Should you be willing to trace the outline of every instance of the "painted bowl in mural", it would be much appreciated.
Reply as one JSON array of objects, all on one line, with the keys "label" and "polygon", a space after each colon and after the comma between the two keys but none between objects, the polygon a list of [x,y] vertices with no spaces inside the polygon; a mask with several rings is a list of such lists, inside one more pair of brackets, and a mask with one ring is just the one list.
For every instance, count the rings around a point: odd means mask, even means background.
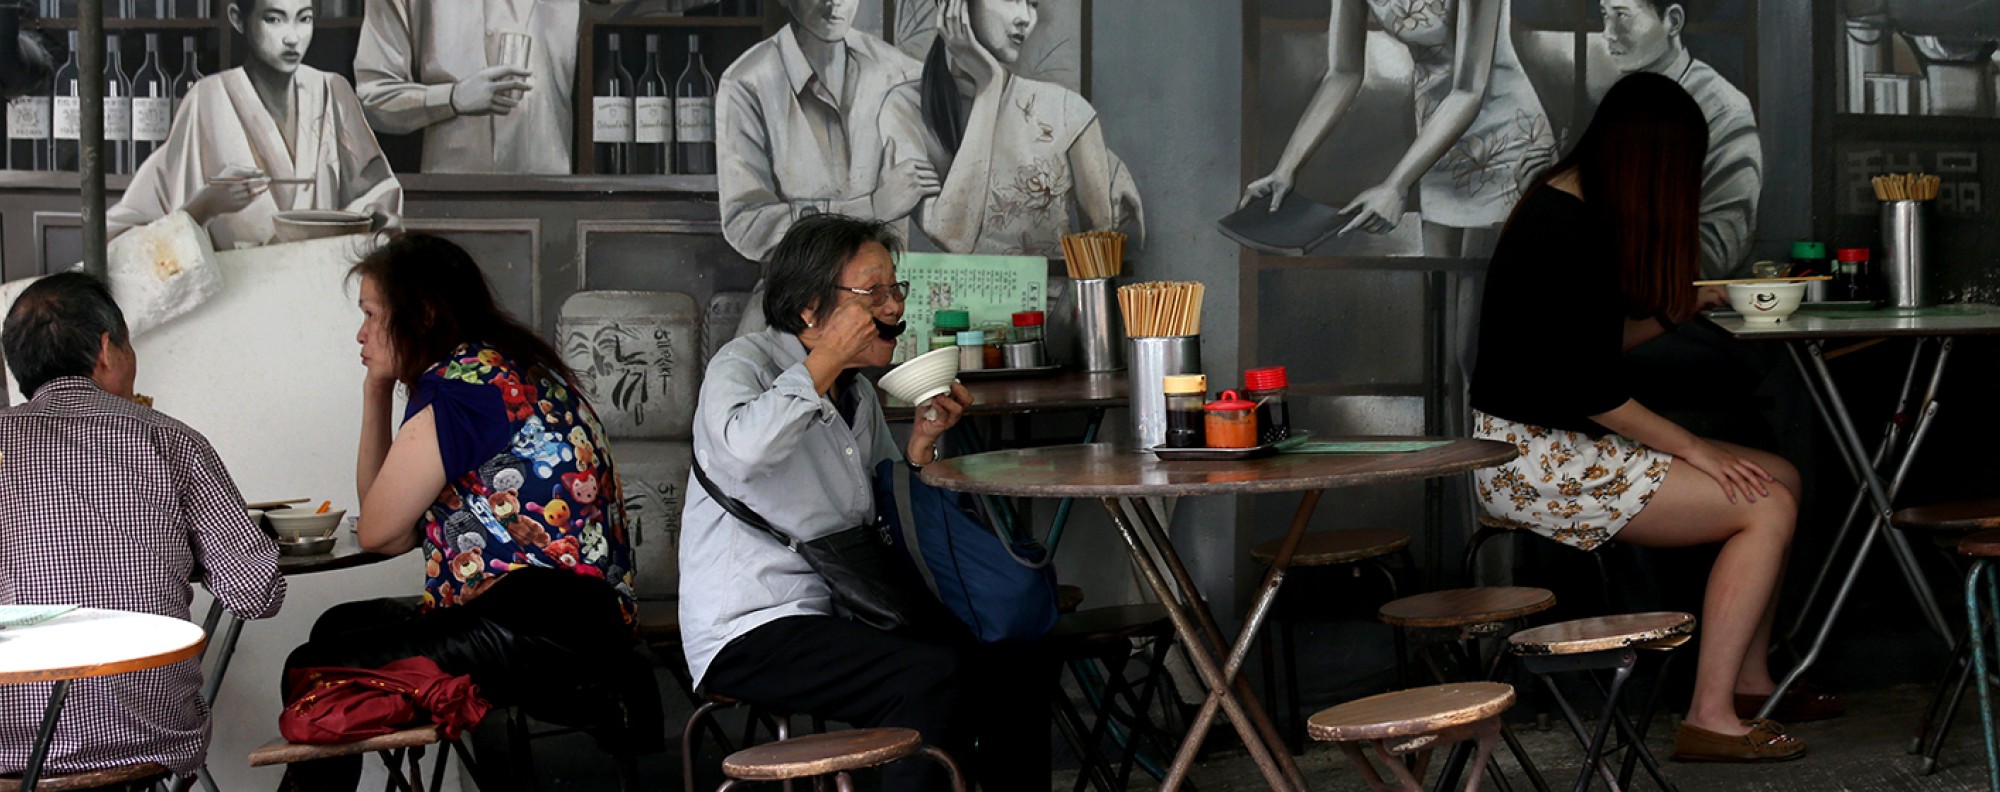
[{"label": "painted bowl in mural", "polygon": [[1761,283],[1731,284],[1726,285],[1728,298],[1733,308],[1744,317],[1746,322],[1759,323],[1773,323],[1780,322],[1797,310],[1803,298],[1807,283],[1802,281]]},{"label": "painted bowl in mural", "polygon": [[292,539],[330,536],[346,512],[338,509],[317,513],[302,509],[280,509],[266,512],[265,519],[279,539]]},{"label": "painted bowl in mural", "polygon": [[368,215],[353,212],[336,210],[297,210],[280,212],[274,216],[275,233],[274,238],[276,242],[283,243],[364,233],[370,230],[372,222]]},{"label": "painted bowl in mural", "polygon": [[924,354],[899,365],[882,376],[878,384],[881,388],[899,399],[912,405],[918,405],[938,395],[948,392],[958,373],[959,353],[956,347],[944,347]]}]

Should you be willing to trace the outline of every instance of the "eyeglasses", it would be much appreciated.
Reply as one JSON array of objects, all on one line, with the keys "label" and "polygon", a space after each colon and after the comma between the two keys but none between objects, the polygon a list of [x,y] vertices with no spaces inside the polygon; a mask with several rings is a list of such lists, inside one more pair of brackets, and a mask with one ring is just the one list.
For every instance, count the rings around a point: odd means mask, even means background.
[{"label": "eyeglasses", "polygon": [[869,289],[862,289],[836,285],[836,287],[847,292],[866,297],[871,307],[878,307],[884,304],[892,297],[899,302],[907,301],[911,286],[911,281],[902,281],[896,283]]}]

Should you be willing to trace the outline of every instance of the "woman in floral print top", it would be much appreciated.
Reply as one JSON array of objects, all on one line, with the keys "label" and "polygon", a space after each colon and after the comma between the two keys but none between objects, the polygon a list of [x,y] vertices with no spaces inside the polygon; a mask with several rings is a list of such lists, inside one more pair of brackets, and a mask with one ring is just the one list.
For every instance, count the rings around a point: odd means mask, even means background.
[{"label": "woman in floral print top", "polygon": [[546,375],[528,380],[494,348],[467,343],[419,377],[405,412],[405,422],[429,407],[433,412],[443,470],[464,471],[446,485],[420,519],[426,562],[425,607],[451,606],[509,571],[530,566],[559,569],[612,582],[629,618],[632,592],[632,560],[613,463],[602,447],[603,430],[593,410],[566,381]]},{"label": "woman in floral print top", "polygon": [[[411,233],[389,238],[355,266],[364,321],[357,337],[366,373],[357,478],[361,510],[358,541],[365,551],[393,555],[420,548],[426,556],[423,595],[337,604],[315,622],[311,640],[288,657],[286,671],[324,666],[372,668],[417,655],[429,657],[449,675],[470,675],[480,696],[499,706],[520,706],[531,716],[558,724],[593,726],[601,739],[651,744],[659,739],[658,698],[649,667],[634,654],[633,565],[615,467],[599,420],[555,350],[531,329],[499,310],[476,263],[464,250],[440,237]],[[287,788],[353,790],[361,767],[358,756],[292,766]],[[393,397],[399,385],[409,394],[400,426],[391,438]]]}]

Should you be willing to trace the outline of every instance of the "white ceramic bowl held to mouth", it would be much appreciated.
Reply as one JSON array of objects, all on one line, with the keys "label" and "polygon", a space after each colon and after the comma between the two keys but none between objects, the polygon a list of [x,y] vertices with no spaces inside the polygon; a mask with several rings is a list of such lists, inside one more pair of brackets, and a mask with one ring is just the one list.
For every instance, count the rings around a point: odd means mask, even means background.
[{"label": "white ceramic bowl held to mouth", "polygon": [[1743,316],[1747,323],[1780,323],[1798,309],[1803,298],[1807,285],[1804,281],[1731,284],[1726,285],[1728,299],[1733,309]]},{"label": "white ceramic bowl held to mouth", "polygon": [[946,347],[926,353],[897,366],[881,377],[878,385],[891,395],[912,405],[919,405],[936,396],[948,392],[958,372],[959,352],[955,347]]}]

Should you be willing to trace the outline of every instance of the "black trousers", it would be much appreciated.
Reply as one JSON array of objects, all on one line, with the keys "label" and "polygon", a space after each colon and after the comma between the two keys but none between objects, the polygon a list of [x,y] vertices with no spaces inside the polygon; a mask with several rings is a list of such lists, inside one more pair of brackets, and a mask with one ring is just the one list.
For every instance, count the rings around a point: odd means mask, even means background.
[{"label": "black trousers", "polygon": [[[814,715],[860,727],[904,726],[919,731],[928,743],[945,749],[986,792],[1050,789],[1050,704],[1058,662],[1037,644],[978,644],[963,634],[912,634],[883,632],[840,617],[796,616],[767,623],[729,643],[712,661],[702,685],[704,690],[783,712]],[[932,762],[915,758],[894,763],[884,769],[882,789],[897,792],[946,789],[944,775]]]},{"label": "black trousers", "polygon": [[[428,656],[450,675],[470,675],[481,696],[497,707],[517,706],[538,720],[589,730],[609,752],[628,753],[654,749],[664,740],[663,717],[650,663],[634,650],[635,636],[623,621],[617,594],[607,582],[559,570],[527,568],[509,572],[472,602],[419,614],[416,598],[390,598],[346,603],[330,609],[315,622],[309,641],[290,653],[285,669],[315,667],[373,668],[413,656]],[[300,763],[288,769],[286,789],[350,791],[357,787],[363,756]],[[491,792],[517,786],[508,775],[502,717],[489,716],[473,734],[475,755],[481,758],[480,788]]]}]

